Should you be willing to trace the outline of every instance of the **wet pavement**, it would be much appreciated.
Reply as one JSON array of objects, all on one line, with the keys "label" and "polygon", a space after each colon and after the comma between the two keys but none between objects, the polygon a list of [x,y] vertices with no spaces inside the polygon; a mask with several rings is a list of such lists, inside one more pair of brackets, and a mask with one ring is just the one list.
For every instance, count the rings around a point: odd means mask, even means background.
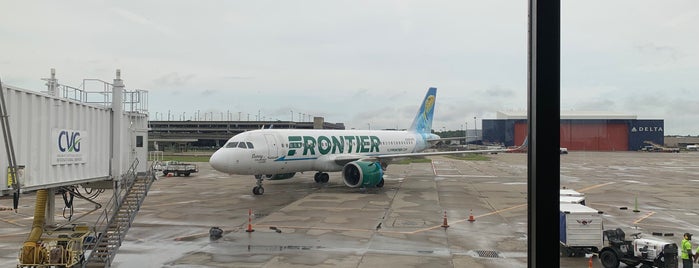
[{"label": "wet pavement", "polygon": [[[153,185],[111,267],[459,267],[527,267],[526,153],[491,154],[491,161],[465,161],[433,156],[433,162],[388,166],[384,188],[364,190],[345,187],[339,173],[330,173],[329,184],[315,184],[312,172],[297,175],[290,180],[264,181],[265,194],[257,197],[251,193],[255,182],[252,176],[231,176],[214,171],[205,163],[200,164],[200,172],[189,177],[161,177]],[[699,233],[699,217],[691,207],[698,200],[694,192],[699,187],[699,153],[573,152],[561,156],[561,185],[585,193],[588,206],[604,211],[605,229],[619,228],[651,234],[657,232],[674,235],[666,238],[678,243],[683,232]],[[33,211],[33,194],[26,194],[21,200],[20,213],[0,211],[0,267],[15,267],[20,246],[29,233]],[[562,267],[588,267],[588,259],[581,257],[560,257],[559,252],[552,252],[552,258],[559,258]],[[88,203],[76,201],[76,216],[89,210]],[[213,226],[223,230],[221,238],[212,240],[208,234]],[[11,206],[11,200],[2,200],[1,206]],[[593,267],[602,267],[594,257]],[[61,199],[56,213],[62,213]],[[444,228],[445,214],[448,227]]]}]

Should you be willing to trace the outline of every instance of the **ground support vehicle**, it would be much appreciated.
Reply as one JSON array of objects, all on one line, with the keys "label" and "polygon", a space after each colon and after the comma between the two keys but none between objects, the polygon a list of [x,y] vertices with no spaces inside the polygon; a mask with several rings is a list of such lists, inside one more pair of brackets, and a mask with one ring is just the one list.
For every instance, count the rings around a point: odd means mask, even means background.
[{"label": "ground support vehicle", "polygon": [[560,251],[563,256],[573,257],[576,256],[584,256],[585,254],[596,253],[604,244],[602,233],[603,229],[602,212],[578,203],[560,203]]},{"label": "ground support vehicle", "polygon": [[599,259],[602,265],[606,268],[618,268],[621,262],[630,267],[639,267],[646,268],[654,267],[665,268],[678,268],[678,248],[677,244],[653,238],[639,238],[640,233],[635,233],[631,235],[635,238],[630,241],[625,239],[625,234],[622,229],[618,228],[616,230],[604,230],[604,238],[608,241],[608,245],[601,249],[599,253]]},{"label": "ground support vehicle", "polygon": [[166,161],[159,166],[158,169],[162,170],[162,174],[166,176],[171,173],[175,176],[179,176],[181,175],[188,176],[193,173],[197,173],[198,169],[197,165],[193,164],[176,161]]}]

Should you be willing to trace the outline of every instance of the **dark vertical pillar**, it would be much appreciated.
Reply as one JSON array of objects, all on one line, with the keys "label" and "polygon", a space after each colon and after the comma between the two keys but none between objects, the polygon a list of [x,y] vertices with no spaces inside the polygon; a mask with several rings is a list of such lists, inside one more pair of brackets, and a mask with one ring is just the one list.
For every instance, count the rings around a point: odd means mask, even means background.
[{"label": "dark vertical pillar", "polygon": [[528,132],[529,145],[528,154],[528,267],[560,267],[559,253],[559,202],[560,176],[560,156],[559,152],[560,142],[559,126],[560,122],[560,0],[530,0],[529,11],[529,31]]}]

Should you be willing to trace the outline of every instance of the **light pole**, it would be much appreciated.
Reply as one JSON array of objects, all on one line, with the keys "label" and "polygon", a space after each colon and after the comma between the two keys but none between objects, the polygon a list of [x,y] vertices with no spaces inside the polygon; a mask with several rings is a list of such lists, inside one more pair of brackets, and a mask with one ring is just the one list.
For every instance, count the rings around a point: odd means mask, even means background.
[{"label": "light pole", "polygon": [[371,131],[370,123],[367,123],[369,131],[370,129]]},{"label": "light pole", "polygon": [[293,122],[293,117],[294,113],[293,115],[293,110],[289,111],[291,112],[291,122]]},{"label": "light pole", "polygon": [[477,123],[475,115],[474,118],[474,135],[477,137],[478,136],[477,131]]}]

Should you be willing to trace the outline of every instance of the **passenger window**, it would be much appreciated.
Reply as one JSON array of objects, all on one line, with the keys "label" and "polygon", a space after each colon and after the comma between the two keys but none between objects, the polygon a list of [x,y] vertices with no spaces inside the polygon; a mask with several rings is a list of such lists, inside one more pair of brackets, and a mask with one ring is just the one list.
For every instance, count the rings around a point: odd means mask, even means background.
[{"label": "passenger window", "polygon": [[246,142],[247,144],[248,149],[253,149],[254,148],[252,143],[250,142]]},{"label": "passenger window", "polygon": [[245,149],[247,148],[245,142],[241,142],[238,144],[238,148],[242,148]]},{"label": "passenger window", "polygon": [[238,144],[238,142],[231,142],[225,145],[227,146],[224,147],[229,148],[236,148]]}]

